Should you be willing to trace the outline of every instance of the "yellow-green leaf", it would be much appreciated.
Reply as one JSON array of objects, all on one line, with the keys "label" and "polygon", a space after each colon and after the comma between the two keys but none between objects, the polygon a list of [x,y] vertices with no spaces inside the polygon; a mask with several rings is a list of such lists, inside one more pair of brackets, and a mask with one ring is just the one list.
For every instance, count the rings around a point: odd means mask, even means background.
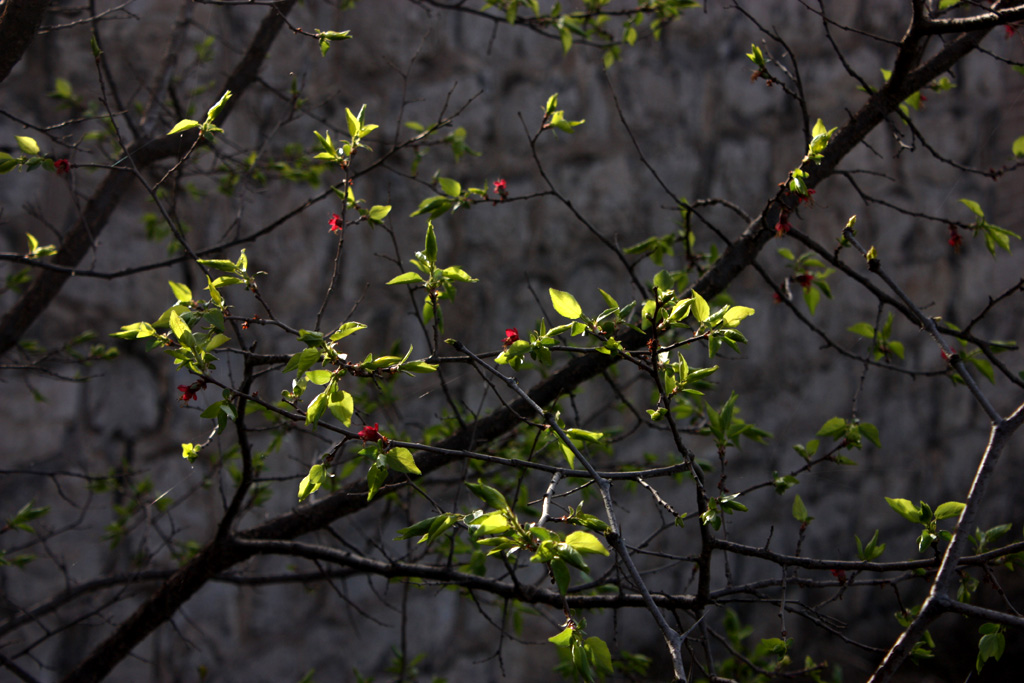
[{"label": "yellow-green leaf", "polygon": [[388,467],[393,470],[418,475],[422,473],[415,463],[413,455],[407,448],[393,448],[385,454]]},{"label": "yellow-green leaf", "polygon": [[308,475],[301,480],[298,491],[298,499],[301,503],[310,495],[320,488],[326,477],[326,473],[322,464],[316,464],[311,467]]},{"label": "yellow-green leaf", "polygon": [[33,138],[25,136],[15,136],[19,147],[25,154],[37,155],[40,151],[38,144]]},{"label": "yellow-green leaf", "polygon": [[727,327],[736,327],[744,318],[754,315],[755,311],[753,308],[742,306],[732,306],[725,313],[723,319]]},{"label": "yellow-green leaf", "polygon": [[549,641],[559,647],[568,647],[572,637],[573,631],[572,627],[567,627],[558,634],[549,638]]},{"label": "yellow-green leaf", "polygon": [[192,294],[190,288],[186,285],[170,281],[169,284],[178,302],[189,304],[192,300]]},{"label": "yellow-green leaf", "polygon": [[201,125],[198,121],[187,119],[183,119],[176,124],[166,135],[171,135],[189,130],[200,126]]},{"label": "yellow-green leaf", "polygon": [[582,314],[582,308],[572,294],[549,287],[549,292],[554,309],[561,315],[566,318],[573,320],[578,319]]},{"label": "yellow-green leaf", "polygon": [[569,534],[565,541],[569,545],[574,548],[580,553],[599,554],[607,556],[610,554],[608,550],[594,534],[584,531],[576,531]]},{"label": "yellow-green leaf", "polygon": [[353,396],[345,391],[336,389],[329,398],[328,407],[334,417],[347,427],[351,425],[354,408]]},{"label": "yellow-green leaf", "polygon": [[1012,144],[1012,153],[1017,157],[1024,157],[1024,135],[1014,140]]},{"label": "yellow-green leaf", "polygon": [[693,300],[692,309],[693,313],[699,322],[704,323],[710,316],[710,306],[700,294],[694,289],[692,293]]}]

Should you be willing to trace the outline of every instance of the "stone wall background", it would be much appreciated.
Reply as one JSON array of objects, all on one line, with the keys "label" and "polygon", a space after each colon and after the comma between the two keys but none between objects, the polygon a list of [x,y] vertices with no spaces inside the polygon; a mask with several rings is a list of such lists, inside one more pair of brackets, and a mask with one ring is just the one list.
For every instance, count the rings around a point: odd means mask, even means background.
[{"label": "stone wall background", "polygon": [[[578,46],[564,57],[559,43],[522,30],[399,0],[377,0],[343,13],[328,3],[310,2],[291,16],[295,26],[351,30],[355,38],[321,58],[312,42],[286,32],[277,40],[262,78],[284,90],[292,76],[303,85],[313,111],[334,125],[365,102],[370,120],[391,131],[404,101],[406,118],[425,121],[476,96],[458,121],[481,156],[457,164],[437,149],[423,160],[421,178],[435,170],[475,187],[504,176],[514,197],[544,190],[522,128],[536,127],[545,98],[555,91],[568,116],[588,120],[577,134],[543,141],[540,156],[553,183],[596,228],[624,245],[674,230],[675,212],[636,154],[617,114],[613,92],[645,156],[672,192],[688,198],[725,197],[753,215],[803,154],[798,110],[778,89],[750,82],[749,45],[764,40],[754,25],[726,3],[711,1],[665,31],[662,41],[627,51],[606,77],[598,53]],[[801,479],[800,493],[815,516],[804,550],[854,558],[851,534],[866,539],[880,527],[891,558],[909,556],[913,531],[884,504],[883,496],[961,500],[986,439],[986,420],[964,391],[891,373],[868,372],[821,346],[751,272],[729,289],[735,300],[759,311],[743,328],[752,343],[720,372],[714,403],[740,391],[742,415],[776,436],[767,446],[750,445],[730,461],[732,490],[800,465],[791,445],[807,441],[828,417],[848,414],[855,396],[860,417],[879,426],[885,448],[861,453],[856,471],[819,470]],[[180,442],[204,439],[206,426],[178,407],[174,387],[186,380],[162,357],[122,344],[122,356],[82,384],[3,370],[1,514],[7,516],[30,498],[55,504],[47,529],[81,522],[94,531],[85,541],[57,536],[30,572],[0,574],[0,590],[20,605],[36,604],[64,585],[131,569],[129,549],[110,551],[102,532],[114,515],[105,502],[82,514],[89,492],[69,486],[64,503],[54,501],[54,481],[12,473],[21,469],[102,472],[127,465],[176,498],[201,486],[205,469],[180,462]],[[121,680],[194,680],[196,667],[208,667],[210,680],[295,680],[312,667],[320,680],[346,680],[354,667],[383,679],[400,617],[380,604],[401,605],[403,587],[349,580],[341,597],[325,586],[208,587],[116,671]],[[599,286],[623,301],[634,298],[620,264],[555,200],[482,205],[436,221],[442,256],[499,286],[465,287],[448,314],[449,332],[472,348],[494,348],[505,327],[529,328],[541,312],[531,292],[553,286],[574,292],[587,310],[600,307]],[[827,243],[856,212],[859,232],[927,311],[961,324],[1021,277],[1020,247],[993,260],[978,239],[952,254],[944,227],[863,203],[851,184],[836,176],[825,183],[793,224]],[[842,166],[886,175],[856,177],[877,198],[969,221],[959,197],[981,201],[992,223],[1024,232],[1019,173],[995,183],[934,162],[923,148],[898,154],[894,125],[880,127]],[[1006,163],[1010,142],[1021,133],[1021,76],[978,54],[955,68],[956,91],[932,95],[915,118],[936,148],[957,162],[985,168]],[[168,278],[200,287],[195,273],[178,265],[116,282],[79,278],[68,285],[29,335],[52,345],[87,327],[104,335],[139,319],[152,319],[169,305]],[[430,653],[420,669],[453,682],[503,680],[493,654],[497,633],[470,603],[428,588],[410,595],[409,650]],[[247,250],[254,267],[268,272],[265,288],[271,306],[293,325],[314,315],[334,257],[325,222],[337,206],[327,199]],[[761,22],[776,28],[799,59],[811,116],[838,126],[862,99],[822,38],[821,20],[795,3],[772,0],[747,7]],[[42,34],[3,87],[2,109],[25,120],[56,122],[64,118],[41,93],[65,76],[86,99],[99,95],[86,32],[68,30]],[[74,216],[73,199],[63,179],[38,172],[0,177],[0,250],[21,251],[26,230],[46,241]],[[244,185],[233,199],[213,193],[179,208],[198,244],[249,231],[317,193],[319,188]],[[180,4],[150,0],[104,26],[106,48],[133,98],[159,59]],[[223,140],[239,148],[314,142],[309,120],[286,121],[287,103],[265,90],[246,94],[245,115],[232,120]],[[342,283],[325,319],[343,319],[372,281],[376,286],[393,275],[375,255],[394,252],[387,234],[360,226],[346,235]],[[144,239],[141,216],[153,206],[138,192],[104,233],[88,267],[102,272],[163,258],[166,246]],[[353,315],[370,329],[352,340],[354,356],[398,339],[425,348],[405,293],[374,287]],[[243,49],[263,9],[196,6],[190,42],[217,35],[212,83],[218,83]],[[402,258],[420,246],[425,221],[406,217],[429,190],[378,174],[355,189],[371,203],[391,203]],[[813,321],[852,349],[864,350],[844,328],[875,316],[874,302],[834,277],[835,302],[823,302]],[[756,495],[749,505],[767,511],[745,537],[745,520],[733,519],[735,538],[761,546],[766,523],[774,524],[772,548],[791,550],[796,536],[790,496]],[[907,18],[904,3],[859,0],[828,8],[838,22],[894,38]],[[91,619],[40,648],[46,681],[77,662],[106,629]],[[160,525],[201,542],[222,504],[215,488],[174,509]],[[552,664],[551,648],[506,642],[502,653],[506,680],[546,680]],[[864,616],[850,625],[850,636],[884,644],[895,631],[888,609],[865,592],[845,596]],[[593,617],[617,635],[608,641],[664,659],[646,614],[623,612],[616,623]],[[893,48],[860,35],[837,32],[837,41],[854,67],[875,80]],[[986,511],[987,522],[1018,521],[1017,442],[1005,454],[1004,479]],[[274,457],[273,474],[299,476],[323,446],[292,434]],[[900,320],[896,335],[907,344],[908,367],[940,371],[943,365],[930,341]],[[437,404],[427,398],[381,414],[413,435],[436,418]],[[979,332],[993,338],[1021,338],[1020,306],[987,319]],[[340,534],[362,544],[382,513],[374,510],[338,526]],[[291,481],[250,522],[292,507]],[[724,209],[705,211],[733,238],[746,223]],[[989,47],[1001,56],[1022,58],[1021,42],[993,34]],[[101,173],[79,167],[72,175],[73,190],[87,196]],[[769,246],[758,262],[779,281],[785,275],[784,263]],[[992,389],[998,409],[1018,404],[1020,394],[1004,382]],[[181,93],[208,81],[211,72],[199,67],[184,70]],[[7,146],[22,129],[10,117],[0,122],[0,144]],[[542,644],[553,626],[534,620],[524,639]],[[167,549],[155,535],[139,546],[167,563]],[[659,590],[686,590],[687,569],[670,578]],[[777,635],[778,625],[762,614],[756,638]],[[869,658],[842,662],[854,681]],[[477,390],[470,376],[455,387],[468,400]],[[215,96],[208,91],[191,102],[202,113]],[[738,576],[757,575],[749,562],[729,567]],[[115,622],[130,612],[128,600],[111,611]],[[714,447],[705,443],[699,454],[714,461]],[[969,660],[976,637],[964,639]],[[146,584],[127,591],[144,597]]]}]

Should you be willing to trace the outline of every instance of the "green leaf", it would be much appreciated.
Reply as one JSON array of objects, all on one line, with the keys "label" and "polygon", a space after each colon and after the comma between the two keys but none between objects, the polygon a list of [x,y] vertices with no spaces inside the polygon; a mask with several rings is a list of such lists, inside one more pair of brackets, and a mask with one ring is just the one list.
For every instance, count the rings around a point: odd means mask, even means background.
[{"label": "green leaf", "polygon": [[859,536],[855,535],[855,540],[858,558],[864,561],[871,561],[877,558],[885,551],[886,544],[878,544],[879,529],[876,529],[872,537],[869,541],[866,546],[863,546]]},{"label": "green leaf", "polygon": [[154,336],[157,334],[155,328],[150,324],[146,322],[141,322],[123,326],[120,332],[111,333],[111,336],[124,339],[140,339]]},{"label": "green leaf", "polygon": [[328,402],[328,408],[334,417],[347,427],[351,425],[354,409],[353,397],[347,392],[336,388],[330,395]]},{"label": "green leaf", "polygon": [[391,212],[392,206],[390,205],[376,205],[371,207],[371,208],[367,214],[368,219],[372,222],[380,222]]},{"label": "green leaf", "polygon": [[423,278],[417,273],[411,271],[402,274],[393,278],[386,283],[386,285],[393,285],[414,282],[420,283],[424,282]]},{"label": "green leaf", "polygon": [[807,509],[800,495],[796,495],[792,507],[792,514],[795,519],[803,524],[809,523],[813,518],[809,516]]},{"label": "green leaf", "polygon": [[915,523],[921,522],[922,518],[922,512],[907,499],[895,499],[886,497],[885,499],[892,509],[909,521]]},{"label": "green leaf", "polygon": [[356,137],[360,131],[361,127],[358,117],[350,109],[346,107],[346,119],[348,132],[351,137]]},{"label": "green leaf", "polygon": [[611,654],[607,644],[601,639],[595,636],[591,636],[586,639],[584,646],[594,667],[600,672],[606,674],[610,674],[614,672]]},{"label": "green leaf", "polygon": [[723,317],[724,322],[727,327],[735,327],[744,319],[755,314],[755,310],[753,308],[742,306],[731,306],[725,313]]},{"label": "green leaf", "polygon": [[322,332],[304,329],[300,329],[297,338],[300,341],[310,346],[314,346],[323,343],[324,339],[324,335]]},{"label": "green leaf", "polygon": [[594,534],[584,531],[576,531],[571,533],[566,537],[565,542],[581,553],[586,554],[600,554],[606,556],[610,554],[608,550]]},{"label": "green leaf", "polygon": [[192,336],[191,332],[187,324],[182,319],[177,312],[171,311],[168,321],[170,328],[174,334],[182,343],[187,345],[185,340],[187,339],[191,340]]},{"label": "green leaf", "polygon": [[320,359],[320,350],[314,347],[309,347],[298,353],[292,355],[288,362],[282,370],[284,372],[297,371],[297,375],[300,375],[310,368],[316,362]]},{"label": "green leaf", "polygon": [[562,559],[557,557],[552,559],[549,565],[552,575],[554,578],[560,594],[565,596],[570,583],[570,575],[568,567]]},{"label": "green leaf", "polygon": [[237,273],[237,268],[234,262],[227,259],[200,259],[196,262],[201,265],[207,266],[228,273]]},{"label": "green leaf", "polygon": [[512,528],[504,511],[493,511],[474,518],[469,524],[477,534],[490,535],[502,534]]},{"label": "green leaf", "polygon": [[415,463],[413,455],[409,449],[399,447],[393,448],[386,452],[385,456],[388,467],[393,470],[409,474],[419,475],[422,474],[420,470]]},{"label": "green leaf", "polygon": [[978,218],[984,218],[984,213],[981,208],[979,203],[972,200],[961,198],[959,201],[969,208]]},{"label": "green leaf", "polygon": [[870,441],[877,447],[881,447],[879,432],[876,426],[870,423],[863,422],[859,424],[860,433]]},{"label": "green leaf", "polygon": [[428,214],[433,218],[440,216],[450,210],[454,204],[451,199],[440,195],[428,197],[421,201],[416,211],[410,214],[410,218],[424,214]]},{"label": "green leaf", "polygon": [[330,380],[332,376],[332,372],[324,369],[308,371],[305,374],[306,379],[311,383],[322,386],[327,384]]},{"label": "green leaf", "polygon": [[875,335],[875,329],[868,323],[864,322],[860,322],[846,329],[848,331],[869,339],[874,339]]},{"label": "green leaf", "polygon": [[176,124],[166,135],[171,135],[183,132],[195,128],[200,127],[201,124],[197,121],[189,119],[183,119]]},{"label": "green leaf", "polygon": [[573,631],[572,626],[566,628],[558,634],[549,638],[548,640],[560,648],[568,647],[572,639]]},{"label": "green leaf", "polygon": [[437,244],[436,237],[432,221],[428,221],[427,230],[425,240],[424,255],[431,264],[435,263],[437,259]]},{"label": "green leaf", "polygon": [[555,311],[562,316],[571,320],[576,320],[582,316],[582,308],[572,294],[549,287],[549,294]]},{"label": "green leaf", "polygon": [[600,443],[605,437],[604,433],[600,432],[586,430],[578,428],[570,428],[566,430],[566,434],[575,440],[591,443]]},{"label": "green leaf", "polygon": [[438,371],[438,366],[422,361],[413,361],[411,362],[403,363],[399,366],[402,371],[414,373],[429,373]]},{"label": "green leaf", "polygon": [[39,145],[33,138],[26,136],[16,136],[17,143],[22,152],[32,155],[38,155],[40,151]]},{"label": "green leaf", "polygon": [[[1005,651],[1005,635],[1000,631],[996,631],[989,633],[985,633],[980,639],[978,645],[978,656],[976,662],[977,671],[980,673],[985,662],[989,659],[999,660]],[[986,624],[982,628],[990,625]]]},{"label": "green leaf", "polygon": [[934,513],[935,520],[939,520],[959,516],[965,505],[964,503],[953,501],[949,501],[943,503],[937,507]]},{"label": "green leaf", "polygon": [[308,475],[301,480],[298,490],[298,497],[299,503],[303,501],[310,495],[319,489],[326,479],[326,470],[322,464],[314,464],[310,469]]},{"label": "green leaf", "polygon": [[67,99],[71,99],[73,96],[73,90],[70,82],[64,78],[59,77],[55,79],[54,95],[60,98]]},{"label": "green leaf", "polygon": [[341,325],[336,332],[330,335],[330,340],[336,342],[354,333],[366,328],[366,325],[358,322],[346,322]]},{"label": "green leaf", "polygon": [[453,198],[457,198],[461,195],[462,189],[461,184],[457,181],[451,178],[442,177],[437,180],[443,192]]},{"label": "green leaf", "polygon": [[231,338],[221,333],[217,333],[207,341],[204,348],[206,352],[212,351],[230,340]]},{"label": "green leaf", "polygon": [[819,430],[815,436],[832,436],[833,438],[837,438],[845,433],[846,429],[846,420],[839,417],[833,417],[826,422]]},{"label": "green leaf", "polygon": [[697,320],[701,323],[705,322],[710,316],[710,307],[701,295],[695,290],[693,290],[692,295],[693,300],[692,309],[693,313]]},{"label": "green leaf", "polygon": [[227,102],[232,96],[232,92],[228,89],[217,102],[208,110],[206,120],[207,123],[213,123],[220,113]]},{"label": "green leaf", "polygon": [[605,302],[606,306],[610,309],[618,309],[619,305],[617,301],[609,294],[602,289],[599,290]]},{"label": "green leaf", "polygon": [[306,425],[315,426],[326,410],[328,405],[328,392],[324,391],[319,394],[312,400],[307,408],[306,415]]},{"label": "green leaf", "polygon": [[379,490],[380,486],[386,481],[388,472],[387,468],[375,462],[369,469],[367,477],[368,487],[368,492],[367,499],[371,500]]},{"label": "green leaf", "polygon": [[1014,140],[1012,144],[1012,152],[1015,157],[1024,157],[1024,135]]},{"label": "green leaf", "polygon": [[490,507],[499,510],[509,509],[509,506],[504,496],[497,490],[481,482],[475,483],[471,482],[467,482],[467,487],[479,498]]},{"label": "green leaf", "polygon": [[175,297],[177,297],[178,303],[188,304],[191,300],[191,290],[186,286],[179,283],[170,283],[166,283],[171,286],[171,292],[173,292]]},{"label": "green leaf", "polygon": [[450,266],[443,269],[442,273],[445,278],[452,281],[461,282],[476,282],[479,280],[471,276],[463,269],[458,266]]}]

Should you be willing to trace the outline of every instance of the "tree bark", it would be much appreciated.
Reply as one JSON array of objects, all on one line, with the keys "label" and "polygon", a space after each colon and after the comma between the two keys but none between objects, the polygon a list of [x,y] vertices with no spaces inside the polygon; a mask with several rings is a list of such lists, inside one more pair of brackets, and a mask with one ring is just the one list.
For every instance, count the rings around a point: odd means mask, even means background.
[{"label": "tree bark", "polygon": [[49,0],[7,0],[3,5],[2,13],[0,13],[0,83],[4,80],[26,51],[32,40],[50,3]]}]

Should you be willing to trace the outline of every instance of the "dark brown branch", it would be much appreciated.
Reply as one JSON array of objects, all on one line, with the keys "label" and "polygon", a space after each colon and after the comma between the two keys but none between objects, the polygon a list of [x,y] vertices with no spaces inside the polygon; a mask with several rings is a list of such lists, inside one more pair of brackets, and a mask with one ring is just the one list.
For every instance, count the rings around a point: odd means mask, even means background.
[{"label": "dark brown branch", "polygon": [[21,58],[35,36],[44,14],[50,4],[49,0],[7,0],[0,15],[0,82],[2,82]]}]

